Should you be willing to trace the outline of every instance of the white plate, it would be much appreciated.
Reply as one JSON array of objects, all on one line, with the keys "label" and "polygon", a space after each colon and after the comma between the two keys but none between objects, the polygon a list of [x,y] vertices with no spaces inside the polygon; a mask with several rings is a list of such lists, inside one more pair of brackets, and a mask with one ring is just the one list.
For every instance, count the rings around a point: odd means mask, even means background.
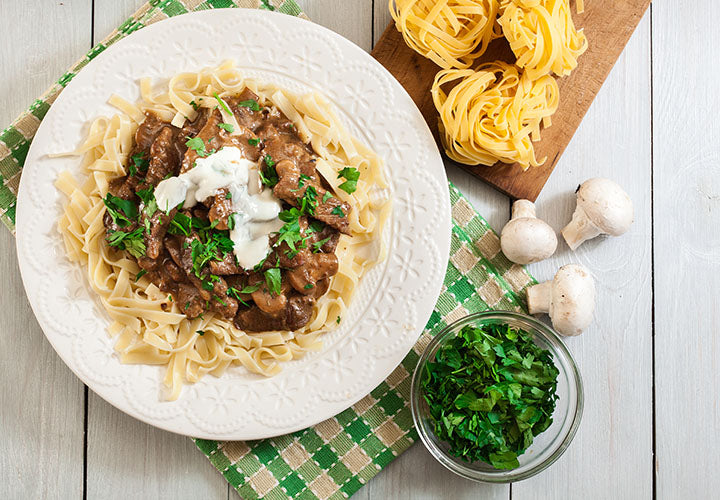
[{"label": "white plate", "polygon": [[[311,426],[350,407],[384,380],[408,353],[428,319],[441,287],[449,252],[450,230],[449,194],[443,164],[431,134],[416,106],[396,80],[367,53],[338,35],[315,24],[294,17],[255,10],[225,9],[184,15],[156,23],[111,46],[82,70],[62,93],[44,119],[30,148],[18,195],[17,244],[19,264],[29,301],[47,338],[71,370],[96,393],[121,410],[152,425],[182,434],[211,439],[248,440],[276,436]],[[73,150],[82,140],[89,121],[100,115],[112,116],[116,111],[105,103],[114,92],[131,101],[139,99],[138,80],[146,76],[165,78],[180,72],[217,64],[232,57],[248,75],[300,92],[316,89],[332,101],[350,130],[384,157],[395,206],[384,236],[389,240],[389,257],[365,276],[339,329],[324,337],[324,350],[286,364],[282,373],[268,380],[234,367],[219,379],[208,375],[195,385],[188,385],[177,402],[162,401],[160,390],[164,367],[120,364],[106,330],[110,320],[89,288],[84,269],[68,261],[55,223],[61,211],[62,197],[53,184],[61,170],[79,171],[78,159],[49,159],[46,154]]]}]

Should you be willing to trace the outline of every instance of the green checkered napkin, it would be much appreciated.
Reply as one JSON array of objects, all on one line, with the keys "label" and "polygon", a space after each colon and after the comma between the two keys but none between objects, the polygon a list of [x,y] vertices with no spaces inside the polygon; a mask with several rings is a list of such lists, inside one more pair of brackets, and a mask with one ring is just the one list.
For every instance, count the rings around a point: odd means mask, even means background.
[{"label": "green checkered napkin", "polygon": [[[450,257],[442,291],[425,331],[413,349],[391,375],[367,396],[349,409],[311,428],[281,437],[251,442],[221,442],[197,439],[196,444],[244,499],[336,499],[349,497],[417,439],[408,407],[411,375],[419,356],[429,339],[448,324],[470,313],[490,309],[520,310],[524,308],[520,293],[535,281],[523,268],[511,264],[501,253],[498,237],[456,188],[450,184],[453,224]],[[112,43],[145,26],[166,18],[191,11],[225,7],[271,8],[290,15],[305,16],[293,0],[151,0],[71,68],[0,136],[0,218],[12,232],[15,228],[16,195],[22,169],[29,146],[41,121],[60,92],[85,65]]]},{"label": "green checkered napkin", "polygon": [[196,444],[244,499],[339,499],[349,497],[415,441],[418,435],[412,424],[409,402],[411,376],[421,353],[432,337],[450,323],[471,313],[489,309],[524,310],[521,291],[536,282],[522,267],[512,264],[500,251],[499,238],[454,185],[450,184],[453,223],[450,256],[441,294],[424,332],[412,350],[390,376],[367,396],[347,410],[315,426],[292,434],[270,439],[248,442],[221,442],[197,439]]}]

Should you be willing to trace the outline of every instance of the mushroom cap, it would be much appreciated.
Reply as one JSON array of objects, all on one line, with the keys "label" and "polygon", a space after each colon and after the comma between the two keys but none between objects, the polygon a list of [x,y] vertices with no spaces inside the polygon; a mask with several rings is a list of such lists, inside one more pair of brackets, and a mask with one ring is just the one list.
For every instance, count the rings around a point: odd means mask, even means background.
[{"label": "mushroom cap", "polygon": [[577,204],[594,225],[604,233],[614,236],[618,236],[626,232],[632,224],[634,217],[632,201],[626,192],[614,181],[604,178],[591,178],[582,184],[577,193]]},{"label": "mushroom cap", "polygon": [[501,233],[501,248],[506,257],[512,262],[519,264],[528,264],[540,261],[549,257],[555,252],[557,245],[557,237],[554,230],[545,222],[536,218],[525,217],[512,220],[506,224]]},{"label": "mushroom cap", "polygon": [[595,290],[594,281],[588,270],[583,266],[571,264],[560,268],[553,279],[552,296],[549,313],[554,327],[560,334],[568,336],[578,335],[591,323],[595,305]]}]

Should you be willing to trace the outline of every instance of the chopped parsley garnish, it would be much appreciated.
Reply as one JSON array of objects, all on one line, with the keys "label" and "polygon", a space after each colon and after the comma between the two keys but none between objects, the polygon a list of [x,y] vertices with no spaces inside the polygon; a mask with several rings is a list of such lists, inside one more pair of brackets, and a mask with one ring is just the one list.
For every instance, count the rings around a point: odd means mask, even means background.
[{"label": "chopped parsley garnish", "polygon": [[279,219],[285,223],[278,231],[279,236],[274,246],[278,247],[284,242],[287,244],[290,250],[288,253],[288,258],[293,258],[297,253],[296,243],[300,243],[303,239],[300,227],[299,219],[302,214],[297,208],[292,207],[290,209],[283,211],[278,215]]},{"label": "chopped parsley garnish", "polygon": [[137,175],[138,171],[142,172],[146,172],[149,165],[149,160],[145,158],[145,152],[141,152],[131,156],[131,162],[128,167],[129,173],[133,176]]},{"label": "chopped parsley garnish", "polygon": [[237,288],[230,287],[227,292],[228,296],[233,298],[239,302],[246,307],[250,307],[250,304],[249,304],[242,299],[240,297],[240,293],[242,293],[237,290]]},{"label": "chopped parsley garnish", "polygon": [[147,188],[149,189],[138,190],[136,193],[143,203],[145,205],[144,210],[145,214],[149,217],[152,217],[158,208],[154,195],[153,188]]},{"label": "chopped parsley garnish", "polygon": [[138,228],[131,232],[115,231],[110,232],[107,237],[108,244],[113,247],[116,247],[122,250],[127,250],[132,255],[137,258],[144,256],[146,251],[146,247],[143,238],[143,228]]},{"label": "chopped parsley garnish", "polygon": [[210,242],[208,244],[204,244],[197,239],[192,241],[191,245],[192,267],[196,276],[200,277],[202,268],[212,260],[218,260],[216,249],[218,247]]},{"label": "chopped parsley garnish", "polygon": [[226,112],[232,116],[232,112],[225,101],[222,98],[221,99],[217,93],[212,94],[218,102],[220,107]]},{"label": "chopped parsley garnish", "polygon": [[269,187],[273,187],[277,184],[279,180],[277,172],[274,166],[275,164],[270,155],[266,155],[264,158],[265,167],[261,168],[259,171],[261,182]]},{"label": "chopped parsley garnish", "polygon": [[326,242],[327,243],[331,238],[332,237],[328,237],[313,243],[313,252],[315,253],[319,253]]},{"label": "chopped parsley garnish", "polygon": [[108,212],[116,224],[121,227],[125,227],[133,222],[137,220],[138,214],[137,208],[134,202],[120,198],[108,193],[105,199],[103,200]]},{"label": "chopped parsley garnish", "polygon": [[310,289],[314,288],[314,284],[310,283],[309,283],[304,286],[304,289]]},{"label": "chopped parsley garnish", "polygon": [[338,178],[344,177],[346,181],[339,185],[339,188],[350,194],[356,191],[357,187],[357,182],[361,173],[356,169],[352,167],[345,167],[338,173]]},{"label": "chopped parsley garnish", "polygon": [[558,373],[550,352],[537,346],[529,333],[506,324],[491,324],[478,327],[466,326],[437,352],[434,361],[427,364],[421,380],[423,396],[428,405],[436,436],[449,444],[449,453],[469,462],[483,461],[498,469],[512,469],[519,466],[518,457],[532,444],[534,437],[550,427],[557,398],[556,392]]},{"label": "chopped parsley garnish", "polygon": [[278,268],[272,268],[267,270],[266,270],[264,274],[267,286],[271,293],[277,295],[281,294],[281,270]]},{"label": "chopped parsley garnish", "polygon": [[253,111],[260,111],[260,106],[257,101],[253,99],[249,99],[249,100],[242,101],[238,103],[238,107],[245,107],[249,108]]},{"label": "chopped parsley garnish", "polygon": [[341,217],[345,217],[345,214],[340,206],[336,206],[331,212],[332,215],[336,215]]},{"label": "chopped parsley garnish", "polygon": [[201,330],[197,330],[196,333],[200,336],[204,336],[205,332],[206,331]]},{"label": "chopped parsley garnish", "polygon": [[318,193],[314,186],[308,186],[305,191],[303,197],[299,200],[301,212],[309,214],[314,215],[316,209],[318,204],[317,197]]},{"label": "chopped parsley garnish", "polygon": [[169,226],[168,231],[171,234],[189,236],[191,231],[192,225],[192,218],[180,212],[177,212],[174,217]]},{"label": "chopped parsley garnish", "polygon": [[298,187],[303,187],[306,181],[311,179],[310,177],[304,174],[302,174],[299,176]]},{"label": "chopped parsley garnish", "polygon": [[232,230],[234,229],[236,224],[235,217],[238,214],[236,213],[232,213],[228,216],[227,225],[230,230]]},{"label": "chopped parsley garnish", "polygon": [[198,104],[193,100],[189,102],[191,103],[190,104],[195,111],[199,110],[198,109]]},{"label": "chopped parsley garnish", "polygon": [[189,149],[193,150],[200,156],[205,156],[207,155],[205,143],[203,141],[200,137],[195,137],[186,141],[186,145]]},{"label": "chopped parsley garnish", "polygon": [[232,134],[234,131],[234,127],[232,124],[224,123],[220,123],[219,122],[218,127]]},{"label": "chopped parsley garnish", "polygon": [[332,198],[332,194],[328,191],[325,191],[327,192],[323,195],[322,202],[325,203],[331,198]]},{"label": "chopped parsley garnish", "polygon": [[257,284],[253,285],[248,285],[243,288],[240,292],[240,293],[245,294],[251,294],[255,292],[260,289],[260,284]]},{"label": "chopped parsley garnish", "polygon": [[209,280],[202,280],[201,283],[202,288],[207,291],[213,291],[213,287],[214,289],[212,282]]},{"label": "chopped parsley garnish", "polygon": [[223,306],[227,307],[227,303],[224,301],[218,296],[213,296],[213,298],[217,301]]},{"label": "chopped parsley garnish", "polygon": [[337,324],[339,324],[341,320],[341,317],[339,316],[337,316],[336,321]]},{"label": "chopped parsley garnish", "polygon": [[275,9],[275,7],[270,4],[269,1],[270,0],[260,0],[260,7],[261,9],[265,9],[270,11],[274,11]]},{"label": "chopped parsley garnish", "polygon": [[136,282],[143,276],[148,273],[147,272],[147,271],[143,269],[136,274],[135,281]]},{"label": "chopped parsley garnish", "polygon": [[249,139],[248,140],[248,144],[252,146],[256,146],[262,141],[258,138],[251,138]]},{"label": "chopped parsley garnish", "polygon": [[225,196],[225,199],[230,200],[232,199],[232,193],[229,191],[228,191]]},{"label": "chopped parsley garnish", "polygon": [[320,221],[316,220],[312,220],[309,224],[306,233],[311,234],[311,233],[320,232],[324,229],[325,225],[325,224]]}]

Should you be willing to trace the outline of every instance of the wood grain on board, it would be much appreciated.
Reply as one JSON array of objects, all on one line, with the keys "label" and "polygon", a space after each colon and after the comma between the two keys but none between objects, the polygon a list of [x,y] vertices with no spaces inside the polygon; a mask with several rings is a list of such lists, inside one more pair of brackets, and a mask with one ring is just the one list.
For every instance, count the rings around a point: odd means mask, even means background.
[{"label": "wood grain on board", "polygon": [[[523,171],[519,165],[497,164],[493,167],[457,165],[514,198],[524,198],[535,201],[592,102],[649,5],[651,0],[611,0],[602,2],[587,2],[584,14],[573,14],[577,28],[583,28],[589,42],[589,49],[581,56],[578,66],[570,76],[558,79],[560,91],[560,105],[552,120],[552,126],[543,130],[541,142],[535,143],[537,159],[547,158],[543,165]],[[430,93],[431,85],[439,67],[408,47],[394,25],[390,23],[371,54],[396,77],[416,103],[437,139],[437,115]],[[485,62],[499,59],[509,62],[515,60],[505,39],[501,38],[494,41],[478,62]]]}]

